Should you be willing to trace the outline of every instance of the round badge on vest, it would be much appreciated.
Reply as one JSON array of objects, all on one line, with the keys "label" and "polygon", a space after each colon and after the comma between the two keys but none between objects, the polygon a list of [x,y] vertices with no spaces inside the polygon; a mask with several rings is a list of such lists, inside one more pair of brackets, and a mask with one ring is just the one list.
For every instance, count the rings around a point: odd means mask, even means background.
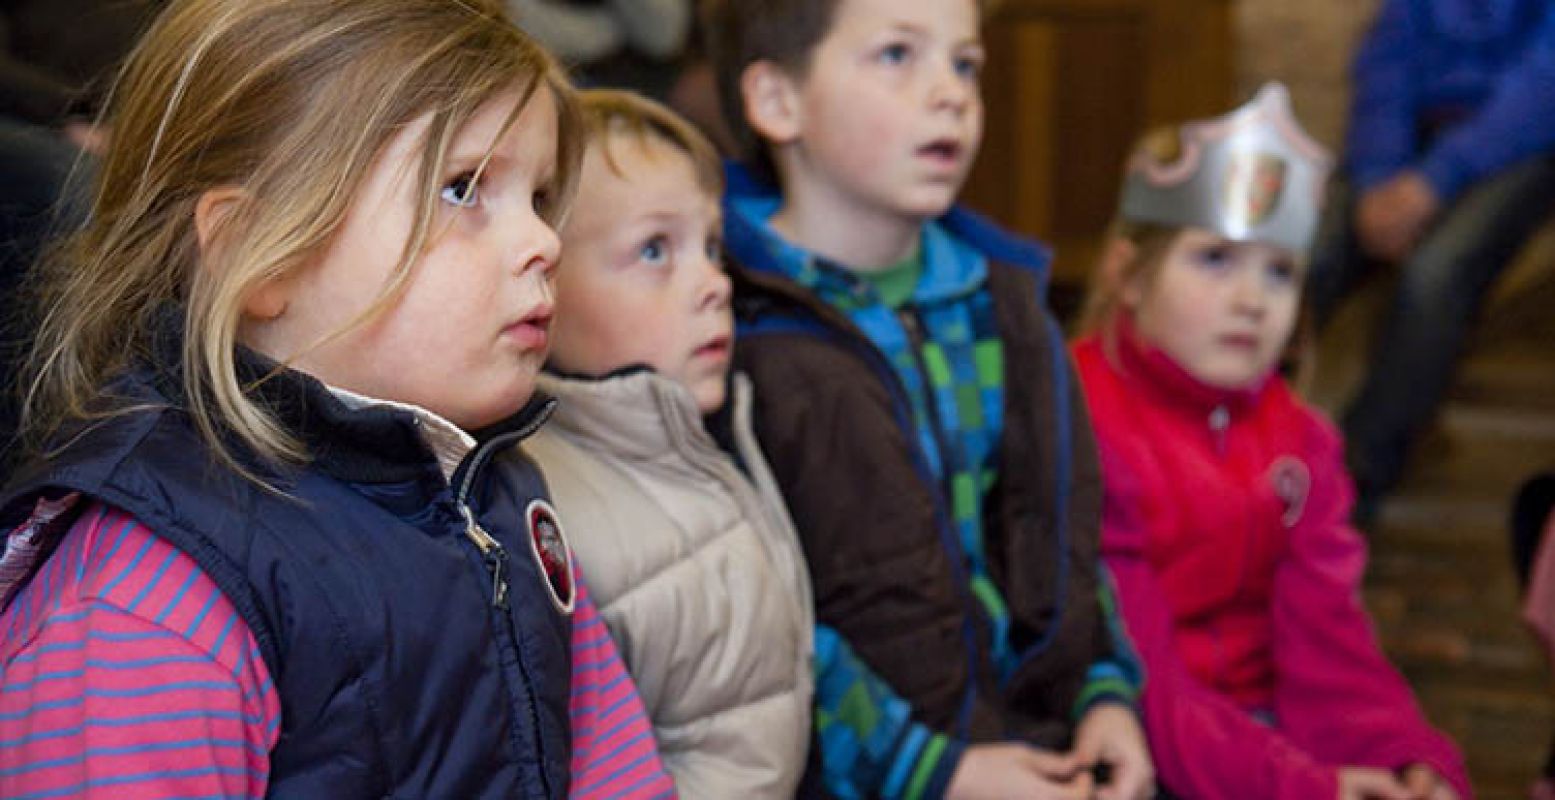
[{"label": "round badge on vest", "polygon": [[546,582],[548,591],[555,607],[564,614],[571,614],[575,606],[576,592],[573,577],[572,555],[565,538],[557,513],[550,503],[540,498],[530,501],[525,514],[528,526],[532,554]]}]

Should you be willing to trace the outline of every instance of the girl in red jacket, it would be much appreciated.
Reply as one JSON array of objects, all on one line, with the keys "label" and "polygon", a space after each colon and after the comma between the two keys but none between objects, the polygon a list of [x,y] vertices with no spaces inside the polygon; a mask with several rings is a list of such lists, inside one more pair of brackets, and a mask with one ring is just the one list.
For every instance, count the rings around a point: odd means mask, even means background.
[{"label": "girl in red jacket", "polygon": [[1315,226],[1329,159],[1292,118],[1284,88],[1273,84],[1238,112],[1146,138],[1128,167],[1120,219],[1098,272],[1075,353],[1097,434],[1106,486],[1102,550],[1118,586],[1122,613],[1148,670],[1142,709],[1163,785],[1180,796],[1205,800],[1280,799],[1459,800],[1472,797],[1460,756],[1452,743],[1425,721],[1406,683],[1382,656],[1359,598],[1366,548],[1347,521],[1353,490],[1341,462],[1342,444],[1330,424],[1297,398],[1275,371],[1296,325],[1304,271],[1302,260]]}]

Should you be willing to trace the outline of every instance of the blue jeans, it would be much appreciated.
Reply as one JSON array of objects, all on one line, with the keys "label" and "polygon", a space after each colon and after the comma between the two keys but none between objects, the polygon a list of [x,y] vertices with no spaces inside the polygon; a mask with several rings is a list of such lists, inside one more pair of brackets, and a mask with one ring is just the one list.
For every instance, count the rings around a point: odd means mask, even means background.
[{"label": "blue jeans", "polygon": [[[1347,458],[1363,503],[1373,502],[1396,485],[1416,438],[1431,422],[1449,386],[1455,364],[1486,291],[1555,208],[1555,156],[1540,156],[1517,164],[1473,186],[1443,212],[1399,269],[1398,285],[1377,335],[1363,384],[1340,422],[1347,440]],[[1352,223],[1358,197],[1344,181],[1336,181],[1313,258],[1307,291],[1316,322],[1322,327],[1338,304],[1363,275],[1379,265],[1361,253]]]}]

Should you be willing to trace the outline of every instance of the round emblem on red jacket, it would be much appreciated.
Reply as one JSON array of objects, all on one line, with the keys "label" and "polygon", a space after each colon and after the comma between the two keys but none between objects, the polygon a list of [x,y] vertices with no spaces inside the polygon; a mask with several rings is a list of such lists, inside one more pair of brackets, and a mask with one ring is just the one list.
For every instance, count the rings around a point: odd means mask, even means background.
[{"label": "round emblem on red jacket", "polygon": [[532,554],[547,584],[547,589],[556,608],[564,614],[570,614],[574,610],[575,598],[572,557],[555,510],[546,500],[534,499],[528,506],[526,512]]},{"label": "round emblem on red jacket", "polygon": [[1284,509],[1281,520],[1287,528],[1291,528],[1301,519],[1311,487],[1311,476],[1307,466],[1303,461],[1291,456],[1282,456],[1271,465],[1267,474],[1274,493],[1281,501]]}]

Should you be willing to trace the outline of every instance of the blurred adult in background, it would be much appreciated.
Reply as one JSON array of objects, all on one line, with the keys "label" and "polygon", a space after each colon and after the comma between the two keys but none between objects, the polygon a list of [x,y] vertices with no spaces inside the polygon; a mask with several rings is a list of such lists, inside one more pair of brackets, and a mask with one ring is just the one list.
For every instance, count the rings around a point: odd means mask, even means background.
[{"label": "blurred adult in background", "polygon": [[1359,493],[1356,516],[1364,523],[1374,516],[1378,500],[1397,483],[1414,440],[1430,422],[1448,386],[1455,360],[1488,287],[1555,206],[1555,14],[1550,0],[1385,0],[1354,61],[1354,95],[1342,175],[1335,183],[1329,218],[1313,256],[1309,293],[1318,325],[1322,325],[1361,276],[1380,265],[1396,268],[1399,284],[1384,316],[1363,385],[1341,420]]},{"label": "blurred adult in background", "polygon": [[658,99],[667,97],[679,75],[681,59],[690,37],[694,10],[692,0],[506,0],[511,14],[520,26],[550,49],[573,73],[580,84],[631,89]]}]

